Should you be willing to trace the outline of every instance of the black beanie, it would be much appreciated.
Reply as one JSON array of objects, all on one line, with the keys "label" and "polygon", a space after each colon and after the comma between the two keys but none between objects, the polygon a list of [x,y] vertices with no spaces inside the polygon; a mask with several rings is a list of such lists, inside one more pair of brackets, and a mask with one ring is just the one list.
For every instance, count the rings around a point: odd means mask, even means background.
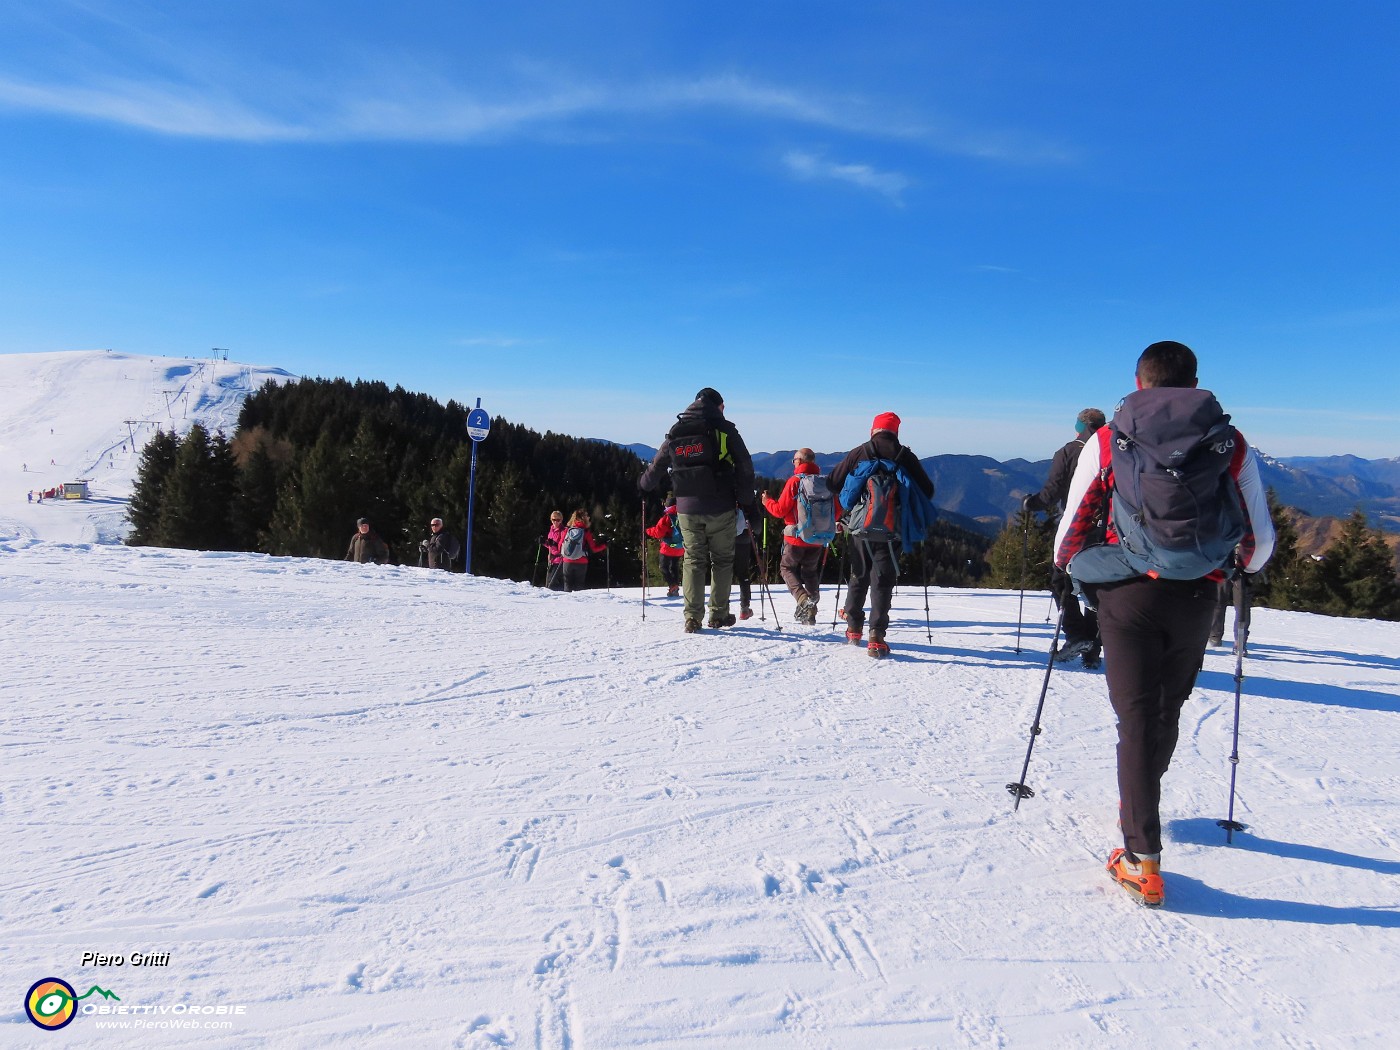
[{"label": "black beanie", "polygon": [[717,407],[723,404],[724,400],[720,394],[713,387],[704,387],[696,394],[696,400],[712,404]]}]

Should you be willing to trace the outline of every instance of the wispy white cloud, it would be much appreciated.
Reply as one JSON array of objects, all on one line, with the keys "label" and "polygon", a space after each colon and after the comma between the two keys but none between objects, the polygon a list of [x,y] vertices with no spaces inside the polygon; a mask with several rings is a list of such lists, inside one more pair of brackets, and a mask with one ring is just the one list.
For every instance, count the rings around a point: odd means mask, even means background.
[{"label": "wispy white cloud", "polygon": [[[0,75],[0,108],[110,122],[159,134],[251,142],[308,141],[314,142],[381,141],[472,143],[531,133],[565,133],[626,116],[666,117],[687,112],[705,112],[814,127],[869,138],[903,141],[944,153],[1013,162],[1062,162],[1068,156],[1060,149],[1007,134],[966,133],[913,117],[892,116],[892,105],[774,84],[734,73],[629,82],[582,79],[529,69],[512,89],[473,90],[445,76],[419,69],[411,76],[383,69],[354,71],[312,82],[276,69],[258,69],[210,56],[208,62],[146,78],[88,74],[56,79]],[[828,175],[896,197],[901,176],[837,164]],[[220,70],[217,79],[206,74],[209,67]]]},{"label": "wispy white cloud", "polygon": [[896,172],[881,171],[867,164],[834,162],[820,155],[801,151],[789,151],[783,158],[785,165],[796,177],[810,181],[831,181],[842,182],[881,194],[899,206],[903,205],[902,195],[913,183],[909,177]]}]

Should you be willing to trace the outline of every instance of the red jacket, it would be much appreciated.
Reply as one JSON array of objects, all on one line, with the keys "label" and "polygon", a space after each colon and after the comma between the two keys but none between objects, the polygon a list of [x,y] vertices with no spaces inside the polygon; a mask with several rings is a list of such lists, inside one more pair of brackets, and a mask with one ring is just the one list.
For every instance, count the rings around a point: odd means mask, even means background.
[{"label": "red jacket", "polygon": [[784,521],[784,541],[789,544],[805,548],[820,547],[825,545],[808,543],[793,534],[797,521],[797,489],[802,475],[820,475],[820,468],[814,463],[796,463],[793,476],[786,482],[780,496],[775,501],[765,493],[762,498],[764,510],[771,515]]},{"label": "red jacket", "polygon": [[674,505],[667,508],[661,517],[654,526],[646,530],[647,535],[660,541],[660,552],[662,556],[679,557],[684,555],[684,547],[674,547],[665,541],[671,534],[678,512]]}]

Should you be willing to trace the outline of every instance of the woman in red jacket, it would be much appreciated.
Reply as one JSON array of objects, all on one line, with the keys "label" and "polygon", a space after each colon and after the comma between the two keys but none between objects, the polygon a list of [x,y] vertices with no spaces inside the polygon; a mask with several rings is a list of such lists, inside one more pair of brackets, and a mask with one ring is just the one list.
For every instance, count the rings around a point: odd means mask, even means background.
[{"label": "woman in red jacket", "polygon": [[784,521],[784,547],[780,562],[780,575],[797,602],[795,618],[798,622],[812,625],[816,624],[820,579],[825,546],[809,543],[796,536],[797,514],[797,489],[803,475],[820,475],[815,454],[810,448],[801,448],[794,453],[794,475],[789,478],[777,500],[763,494],[764,511]]},{"label": "woman in red jacket", "polygon": [[658,540],[660,545],[660,565],[663,578],[668,586],[667,597],[677,597],[680,589],[684,548],[678,522],[678,516],[674,495],[667,499],[664,513],[654,526],[646,530],[647,535]]}]

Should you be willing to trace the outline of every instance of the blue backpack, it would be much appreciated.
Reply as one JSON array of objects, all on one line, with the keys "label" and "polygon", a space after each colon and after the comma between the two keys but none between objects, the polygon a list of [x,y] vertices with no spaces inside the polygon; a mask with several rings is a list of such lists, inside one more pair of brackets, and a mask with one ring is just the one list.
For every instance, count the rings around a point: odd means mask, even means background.
[{"label": "blue backpack", "polygon": [[845,530],[853,536],[873,541],[890,541],[900,539],[900,484],[897,466],[888,459],[862,460],[848,476],[842,492],[842,504],[849,507],[845,520]]},{"label": "blue backpack", "polygon": [[828,486],[826,476],[803,474],[796,487],[796,522],[793,528],[794,536],[806,543],[824,547],[836,537],[836,515],[833,495]]},{"label": "blue backpack", "polygon": [[678,516],[671,516],[671,530],[664,542],[667,546],[678,549],[684,549],[684,538],[678,520]]}]

